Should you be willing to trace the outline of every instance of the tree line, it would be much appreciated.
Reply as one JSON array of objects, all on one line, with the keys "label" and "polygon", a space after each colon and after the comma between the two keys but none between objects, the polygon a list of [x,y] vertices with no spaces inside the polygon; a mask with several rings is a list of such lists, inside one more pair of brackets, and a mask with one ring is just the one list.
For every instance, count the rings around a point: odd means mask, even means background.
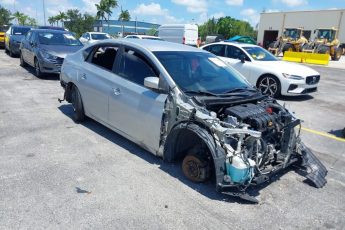
[{"label": "tree line", "polygon": [[0,5],[0,26],[5,25],[10,25],[12,20],[16,20],[17,24],[19,25],[23,25],[36,26],[37,24],[37,23],[36,19],[29,16],[21,12],[17,11],[15,13],[11,13],[11,11],[5,8]]},{"label": "tree line", "polygon": [[[100,0],[99,4],[95,4],[97,10],[96,15],[92,15],[88,13],[82,13],[77,9],[70,9],[64,12],[59,11],[58,15],[50,16],[48,19],[48,23],[53,26],[59,26],[64,27],[73,32],[78,36],[88,31],[92,31],[95,20],[101,20],[102,24],[104,19],[104,21],[108,22],[113,12],[113,9],[118,7],[118,0]],[[0,5],[0,26],[5,25],[10,25],[12,20],[16,20],[17,25],[24,25],[37,26],[37,21],[33,18],[18,11],[12,14],[9,10],[5,8]],[[125,21],[129,21],[131,18],[129,11],[120,9],[122,10],[119,15],[118,20]]]},{"label": "tree line", "polygon": [[227,17],[222,17],[218,19],[213,18],[208,20],[208,21],[201,25],[199,25],[199,33],[202,40],[205,40],[206,36],[209,35],[213,35],[218,34],[222,35],[227,39],[237,35],[248,36],[250,36],[256,38],[256,32],[254,29],[248,22],[236,19],[229,16],[225,16]]}]

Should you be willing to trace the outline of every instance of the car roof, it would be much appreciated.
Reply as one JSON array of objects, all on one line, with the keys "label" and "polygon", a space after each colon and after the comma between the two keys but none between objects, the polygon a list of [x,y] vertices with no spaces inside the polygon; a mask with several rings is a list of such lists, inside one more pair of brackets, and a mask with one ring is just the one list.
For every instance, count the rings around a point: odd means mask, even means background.
[{"label": "car roof", "polygon": [[33,29],[30,31],[39,32],[47,32],[62,33],[68,33],[73,34],[69,31],[62,30],[48,29]]},{"label": "car roof", "polygon": [[107,44],[112,43],[116,44],[120,43],[124,45],[127,45],[139,48],[148,50],[152,52],[159,51],[175,51],[196,52],[206,52],[206,51],[190,46],[181,44],[164,41],[158,40],[133,39],[128,39],[122,38],[124,39],[109,39],[103,40],[96,44]]},{"label": "car roof", "polygon": [[231,41],[227,40],[228,41],[224,41],[208,44],[207,45],[221,44],[225,45],[223,44],[230,44],[237,47],[260,47],[260,46],[252,44],[244,43],[240,43],[235,41]]},{"label": "car roof", "polygon": [[106,34],[108,33],[100,32],[87,32],[85,33],[96,34]]},{"label": "car roof", "polygon": [[10,27],[15,28],[34,28],[32,26],[28,26],[18,25],[13,25]]}]

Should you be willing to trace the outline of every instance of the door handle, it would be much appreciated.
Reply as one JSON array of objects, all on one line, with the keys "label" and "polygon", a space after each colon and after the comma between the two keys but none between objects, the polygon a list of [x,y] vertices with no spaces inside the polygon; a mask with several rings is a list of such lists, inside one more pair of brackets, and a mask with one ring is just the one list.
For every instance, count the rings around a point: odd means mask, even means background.
[{"label": "door handle", "polygon": [[81,79],[86,80],[87,78],[85,73],[83,73],[81,77]]},{"label": "door handle", "polygon": [[120,88],[113,88],[113,93],[116,97],[117,96],[121,94]]}]

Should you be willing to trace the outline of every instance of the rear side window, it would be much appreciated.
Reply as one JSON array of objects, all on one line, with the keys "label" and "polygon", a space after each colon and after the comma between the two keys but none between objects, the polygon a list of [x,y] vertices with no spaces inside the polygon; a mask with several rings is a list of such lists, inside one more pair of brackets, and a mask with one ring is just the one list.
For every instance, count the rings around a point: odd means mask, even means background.
[{"label": "rear side window", "polygon": [[153,68],[146,58],[139,53],[133,50],[129,49],[125,49],[124,53],[122,55],[117,73],[120,76],[130,81],[138,84],[143,86],[144,84],[144,79],[147,77],[157,77],[157,75],[154,70]]},{"label": "rear side window", "polygon": [[[106,69],[112,71],[113,69],[115,59],[118,51],[118,47],[114,46],[102,46],[100,47],[96,47],[92,55],[89,59],[89,62],[98,66]],[[87,51],[88,49],[84,50]]]},{"label": "rear side window", "polygon": [[225,45],[211,45],[206,48],[208,48],[207,51],[208,51],[216,55],[216,56],[220,56],[225,57]]}]

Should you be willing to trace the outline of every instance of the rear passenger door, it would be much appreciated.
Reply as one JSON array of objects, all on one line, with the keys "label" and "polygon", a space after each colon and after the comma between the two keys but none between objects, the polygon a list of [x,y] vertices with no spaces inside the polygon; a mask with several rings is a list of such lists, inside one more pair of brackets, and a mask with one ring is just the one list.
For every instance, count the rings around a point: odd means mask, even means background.
[{"label": "rear passenger door", "polygon": [[150,151],[156,153],[159,147],[161,123],[164,109],[165,102],[167,95],[144,87],[144,78],[149,77],[159,77],[159,74],[148,58],[139,51],[129,47],[123,47],[119,60],[116,64],[115,74],[111,81],[112,93],[109,98],[109,120],[111,125],[118,129],[128,137],[132,139]]},{"label": "rear passenger door", "polygon": [[86,114],[95,118],[103,122],[108,122],[108,98],[111,92],[111,81],[113,73],[112,73],[115,60],[119,46],[113,45],[103,45],[99,46],[94,46],[94,47],[86,61],[83,64],[78,74],[78,85],[80,92],[82,96],[84,107]]}]

